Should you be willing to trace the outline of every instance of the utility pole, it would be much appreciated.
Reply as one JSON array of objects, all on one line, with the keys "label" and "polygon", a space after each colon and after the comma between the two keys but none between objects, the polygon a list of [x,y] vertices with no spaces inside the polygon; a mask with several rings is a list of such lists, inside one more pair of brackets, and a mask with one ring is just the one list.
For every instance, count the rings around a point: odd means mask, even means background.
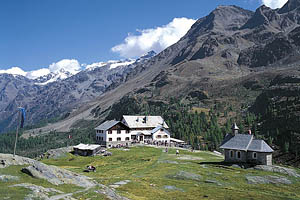
[{"label": "utility pole", "polygon": [[16,136],[15,140],[14,149],[13,157],[15,157],[16,151],[17,142],[19,129],[20,121],[21,110],[18,108],[18,117],[17,122],[18,120],[17,125]]}]

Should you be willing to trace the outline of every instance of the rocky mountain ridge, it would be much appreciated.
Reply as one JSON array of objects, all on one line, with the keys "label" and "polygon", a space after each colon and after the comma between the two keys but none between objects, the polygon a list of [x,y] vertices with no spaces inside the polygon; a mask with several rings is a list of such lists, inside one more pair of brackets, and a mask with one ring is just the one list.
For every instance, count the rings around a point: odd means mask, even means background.
[{"label": "rocky mountain ridge", "polygon": [[[261,6],[254,12],[243,9],[236,6],[219,6],[207,16],[199,19],[184,36],[176,43],[142,64],[138,64],[122,77],[115,75],[114,81],[104,93],[98,94],[89,99],[90,101],[73,112],[64,120],[45,128],[47,130],[69,131],[72,125],[80,118],[102,120],[107,116],[112,105],[119,102],[125,96],[130,96],[148,101],[159,101],[168,102],[171,97],[185,101],[191,104],[196,103],[203,106],[208,106],[219,99],[234,101],[238,104],[251,103],[255,100],[256,95],[268,86],[268,85],[277,75],[287,71],[299,70],[299,22],[298,1],[291,0],[283,8],[273,10],[265,6]],[[190,94],[205,94],[205,101],[191,102]],[[249,100],[247,96],[234,95],[244,89],[253,96]],[[249,83],[255,81],[260,87],[243,87]],[[84,80],[85,75],[79,73],[78,77]],[[95,109],[98,113],[95,119]]]},{"label": "rocky mountain ridge", "polygon": [[137,65],[142,65],[148,61],[156,53],[152,51],[136,60],[114,61],[103,63],[100,65],[95,65],[74,75],[62,69],[59,73],[51,73],[45,76],[32,80],[20,75],[4,74],[0,74],[0,132],[16,127],[17,109],[18,106],[23,106],[27,111],[27,124],[36,123],[44,119],[47,119],[55,117],[62,117],[73,109],[78,105],[92,100],[106,91],[110,89],[115,82],[119,82],[124,79],[125,75],[129,73]]}]

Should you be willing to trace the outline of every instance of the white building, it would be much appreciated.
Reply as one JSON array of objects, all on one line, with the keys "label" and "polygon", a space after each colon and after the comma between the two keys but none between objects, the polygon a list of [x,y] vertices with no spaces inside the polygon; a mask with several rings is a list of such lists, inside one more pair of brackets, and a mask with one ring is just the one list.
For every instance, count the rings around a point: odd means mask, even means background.
[{"label": "white building", "polygon": [[112,121],[107,121],[95,128],[96,132],[96,139],[97,143],[103,146],[109,147],[121,145],[129,145],[131,142],[131,137],[130,130],[128,126],[119,121],[111,120]]},{"label": "white building", "polygon": [[122,121],[122,122],[130,128],[131,137],[132,141],[141,142],[151,143],[154,142],[159,142],[170,143],[170,134],[167,130],[169,127],[161,116],[134,116],[124,115]]},{"label": "white building", "polygon": [[91,156],[95,154],[99,151],[100,151],[101,147],[100,145],[88,144],[84,144],[80,143],[80,144],[73,147],[74,151],[75,156],[76,155],[87,156]]},{"label": "white building", "polygon": [[170,143],[170,134],[168,130],[169,127],[161,116],[132,116],[124,115],[122,121],[114,121],[116,120],[107,121],[95,128],[96,132],[96,139],[97,143],[103,146],[108,147],[119,146],[123,145],[126,146],[133,142],[146,143],[158,143],[163,144]]}]

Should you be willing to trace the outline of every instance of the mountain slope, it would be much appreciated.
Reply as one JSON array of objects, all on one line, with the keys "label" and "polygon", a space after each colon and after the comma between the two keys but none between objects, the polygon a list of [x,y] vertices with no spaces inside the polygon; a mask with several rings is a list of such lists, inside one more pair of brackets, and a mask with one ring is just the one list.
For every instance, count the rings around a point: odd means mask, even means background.
[{"label": "mountain slope", "polygon": [[[191,92],[205,93],[208,98],[205,102],[208,107],[222,95],[224,100],[233,98],[237,104],[252,103],[259,92],[267,85],[261,84],[259,89],[249,91],[251,98],[244,96],[234,96],[234,90],[244,90],[242,84],[247,80],[252,79],[260,81],[260,77],[265,81],[269,82],[279,73],[284,73],[284,71],[277,72],[277,68],[286,68],[285,62],[296,71],[299,52],[298,36],[299,16],[297,4],[290,6],[290,12],[285,12],[286,8],[273,10],[262,5],[255,13],[235,6],[220,6],[207,16],[200,19],[193,25],[186,35],[177,42],[143,64],[138,64],[125,77],[114,82],[112,89],[83,107],[79,115],[77,111],[71,114],[67,120],[57,124],[68,124],[64,131],[67,131],[79,116],[92,119],[96,108],[98,116],[105,117],[109,111],[110,106],[117,102],[125,95],[129,94],[136,97],[141,97],[153,101],[169,101],[171,97],[188,100]],[[291,4],[290,0],[287,5]]]},{"label": "mountain slope", "polygon": [[27,111],[27,115],[26,124],[33,124],[45,119],[58,118],[56,117],[63,118],[79,104],[83,104],[94,99],[106,91],[114,87],[113,83],[123,81],[124,77],[137,65],[142,65],[148,61],[148,59],[155,55],[155,52],[149,52],[149,54],[145,55],[137,60],[114,61],[106,62],[108,63],[95,64],[91,67],[74,75],[62,70],[58,73],[51,73],[43,77],[33,80],[27,78],[22,76],[5,74],[0,74],[0,127],[0,132],[16,127],[17,109],[18,106],[23,106]]}]

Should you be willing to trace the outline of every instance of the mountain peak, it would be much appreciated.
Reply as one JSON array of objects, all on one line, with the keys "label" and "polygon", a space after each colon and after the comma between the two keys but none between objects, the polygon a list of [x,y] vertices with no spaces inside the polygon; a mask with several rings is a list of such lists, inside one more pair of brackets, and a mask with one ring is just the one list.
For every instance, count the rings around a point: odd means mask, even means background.
[{"label": "mountain peak", "polygon": [[288,0],[288,2],[280,9],[279,9],[278,13],[281,14],[289,12],[294,10],[300,7],[300,0]]},{"label": "mountain peak", "polygon": [[209,24],[212,23],[210,26],[211,28],[219,30],[228,30],[226,31],[236,30],[240,28],[253,14],[253,12],[233,5],[227,6],[220,5],[208,15],[208,16],[205,23]]},{"label": "mountain peak", "polygon": [[153,50],[150,51],[142,55],[139,59],[147,59],[152,57],[156,55],[157,53]]},{"label": "mountain peak", "polygon": [[242,28],[243,29],[250,28],[250,29],[264,24],[268,22],[269,21],[267,17],[266,18],[267,13],[271,12],[275,12],[275,11],[268,7],[264,5],[263,5],[256,9],[255,13],[252,18],[250,18],[247,22]]}]

